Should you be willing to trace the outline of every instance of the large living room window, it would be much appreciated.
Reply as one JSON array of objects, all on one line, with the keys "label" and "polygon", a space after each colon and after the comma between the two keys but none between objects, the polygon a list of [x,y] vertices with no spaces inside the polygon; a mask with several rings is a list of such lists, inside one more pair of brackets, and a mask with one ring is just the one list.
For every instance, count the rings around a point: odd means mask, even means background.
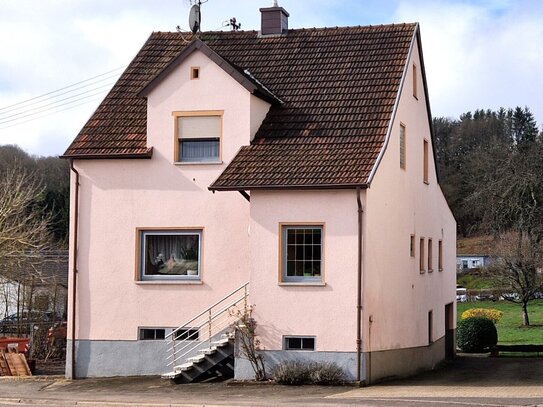
[{"label": "large living room window", "polygon": [[213,111],[211,112],[189,112],[173,113],[176,118],[176,146],[175,161],[182,163],[218,163],[221,161],[220,148],[220,142],[222,130],[222,112]]},{"label": "large living room window", "polygon": [[322,264],[323,242],[323,225],[282,225],[282,280],[285,282],[318,282],[322,281]]},{"label": "large living room window", "polygon": [[139,246],[140,250],[139,263],[139,275],[141,280],[166,280],[177,279],[196,280],[200,279],[201,273],[201,250],[202,230],[198,229],[192,230],[181,230],[139,230]]}]

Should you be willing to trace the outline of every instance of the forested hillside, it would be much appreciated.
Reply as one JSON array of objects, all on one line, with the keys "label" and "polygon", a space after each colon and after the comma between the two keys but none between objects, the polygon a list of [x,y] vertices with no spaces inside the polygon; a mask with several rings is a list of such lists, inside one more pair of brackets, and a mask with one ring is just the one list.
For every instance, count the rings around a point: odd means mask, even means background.
[{"label": "forested hillside", "polygon": [[457,221],[459,238],[481,233],[493,234],[511,227],[519,219],[517,211],[532,211],[523,215],[530,217],[537,216],[543,203],[543,172],[543,158],[542,153],[543,137],[532,114],[528,108],[517,107],[513,109],[485,110],[478,110],[461,115],[459,119],[435,118],[433,122],[438,171],[440,184]]},{"label": "forested hillside", "polygon": [[[27,208],[28,212],[32,210],[48,215],[48,229],[52,238],[52,246],[67,248],[68,243],[69,211],[69,165],[67,161],[56,157],[37,157],[31,156],[18,147],[11,145],[0,146],[0,183],[5,180],[9,172],[15,169],[17,172],[26,171],[26,182],[32,181],[36,183],[39,194],[32,199],[32,208]],[[16,188],[12,184],[6,188]]]}]

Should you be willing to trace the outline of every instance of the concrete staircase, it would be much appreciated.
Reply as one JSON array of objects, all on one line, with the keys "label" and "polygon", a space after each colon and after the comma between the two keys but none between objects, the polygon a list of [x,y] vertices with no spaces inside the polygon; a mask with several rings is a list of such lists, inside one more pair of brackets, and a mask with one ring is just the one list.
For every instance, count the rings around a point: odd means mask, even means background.
[{"label": "concrete staircase", "polygon": [[228,334],[223,334],[219,340],[211,342],[211,346],[199,350],[197,355],[187,358],[184,363],[173,367],[173,371],[166,373],[161,376],[164,379],[169,379],[179,384],[205,381],[212,378],[219,378],[223,379],[232,378],[234,374],[234,339],[232,335]]},{"label": "concrete staircase", "polygon": [[162,375],[162,378],[172,380],[178,383],[187,383],[205,380],[218,377],[225,378],[233,377],[234,369],[234,337],[232,333],[241,316],[247,312],[248,306],[248,287],[249,283],[245,283],[216,302],[171,332],[165,337],[168,347],[167,366],[173,370]]}]

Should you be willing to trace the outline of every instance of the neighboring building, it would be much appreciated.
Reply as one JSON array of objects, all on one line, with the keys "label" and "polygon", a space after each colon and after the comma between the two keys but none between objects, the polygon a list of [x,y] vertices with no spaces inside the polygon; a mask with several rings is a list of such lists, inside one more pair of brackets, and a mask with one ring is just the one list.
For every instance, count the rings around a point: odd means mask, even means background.
[{"label": "neighboring building", "polygon": [[[288,30],[288,13],[280,7],[262,9],[263,32],[153,33],[63,156],[72,160],[71,287],[76,276],[75,298],[71,297],[67,375],[77,377],[153,374],[166,372],[164,336],[247,281],[265,357],[269,366],[286,359],[333,360],[345,369],[350,379],[371,382],[384,377],[409,374],[433,366],[454,352],[456,224],[439,186],[435,166],[430,110],[418,24]],[[252,375],[245,360],[235,358],[236,378]]]},{"label": "neighboring building", "polygon": [[36,254],[32,254],[27,261],[23,262],[6,272],[4,277],[0,277],[0,318],[15,315],[18,311],[21,315],[27,309],[55,312],[59,318],[66,314],[68,279],[68,269],[69,255],[68,250],[50,250]]},{"label": "neighboring building", "polygon": [[471,269],[477,269],[489,266],[491,263],[491,258],[489,255],[473,254],[457,254],[456,261],[457,267],[457,271],[463,271]]}]

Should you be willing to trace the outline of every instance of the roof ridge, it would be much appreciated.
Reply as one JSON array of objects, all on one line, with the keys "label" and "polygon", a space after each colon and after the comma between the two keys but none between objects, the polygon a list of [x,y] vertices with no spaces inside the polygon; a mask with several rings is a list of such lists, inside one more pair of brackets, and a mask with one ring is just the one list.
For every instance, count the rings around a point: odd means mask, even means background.
[{"label": "roof ridge", "polygon": [[[419,22],[403,22],[401,23],[373,24],[361,25],[333,26],[311,27],[289,28],[287,33],[294,32],[316,31],[339,30],[361,28],[387,28],[412,26],[416,26]],[[254,30],[242,30],[230,31],[218,30],[204,31],[200,33],[204,35],[211,34],[219,34],[238,35],[252,33],[257,34],[261,31],[252,29]],[[152,34],[176,34],[183,35],[183,34],[191,36],[194,35],[190,32],[168,31],[153,31]]]}]

